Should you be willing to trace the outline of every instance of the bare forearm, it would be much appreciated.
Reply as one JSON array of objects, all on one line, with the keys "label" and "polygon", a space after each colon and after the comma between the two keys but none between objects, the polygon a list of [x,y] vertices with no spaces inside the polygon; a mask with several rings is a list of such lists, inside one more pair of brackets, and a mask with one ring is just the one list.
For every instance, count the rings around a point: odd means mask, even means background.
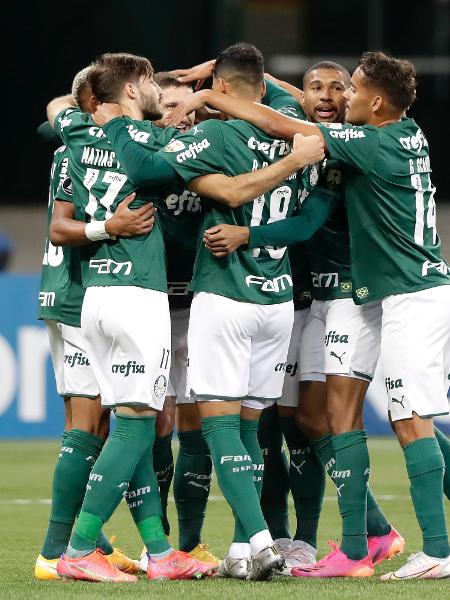
[{"label": "bare forearm", "polygon": [[296,133],[300,133],[306,136],[313,135],[317,135],[324,139],[319,128],[314,124],[296,119],[283,115],[272,109],[261,104],[240,99],[211,90],[203,90],[202,95],[205,104],[214,108],[234,118],[238,118],[248,121],[266,132],[271,136],[292,139]]},{"label": "bare forearm", "polygon": [[60,217],[52,219],[49,232],[51,243],[56,246],[81,246],[92,242],[87,237],[85,231],[85,223],[73,219],[68,217]]}]

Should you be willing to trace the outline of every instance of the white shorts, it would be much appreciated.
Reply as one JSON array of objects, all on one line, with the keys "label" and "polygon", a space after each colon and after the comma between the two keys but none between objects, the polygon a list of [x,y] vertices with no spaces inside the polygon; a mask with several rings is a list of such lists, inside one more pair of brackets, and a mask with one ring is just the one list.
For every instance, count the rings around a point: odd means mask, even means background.
[{"label": "white shorts", "polygon": [[370,381],[373,377],[379,353],[381,328],[381,302],[374,302],[359,306],[355,305],[352,299],[337,299],[328,301],[321,301],[313,300],[309,316],[305,327],[300,345],[300,381],[326,381],[326,375],[341,375]]},{"label": "white shorts", "polygon": [[55,376],[57,391],[59,395],[66,397],[72,397],[76,396],[94,398],[98,397],[99,389],[92,369],[86,354],[86,343],[81,332],[81,328],[46,319],[45,323],[49,340],[50,350]]},{"label": "white shorts", "polygon": [[98,381],[103,405],[110,407],[120,405],[143,405],[158,410],[162,409],[166,394],[170,369],[170,320],[167,293],[133,286],[109,286],[107,287],[88,287],[85,294],[81,316],[81,327],[86,340],[88,353],[94,373]]},{"label": "white shorts", "polygon": [[421,291],[390,296],[382,301],[383,316],[382,321],[381,354],[382,371],[388,396],[388,407],[393,421],[411,418],[413,412],[423,417],[448,414],[449,410],[447,395],[449,384],[448,376],[450,368],[450,285],[443,285]]},{"label": "white shorts", "polygon": [[277,402],[278,406],[292,407],[294,408],[298,406],[299,398],[299,378],[300,374],[299,361],[299,357],[300,343],[310,310],[310,307],[300,310],[294,311],[294,321],[290,341],[286,365],[282,396]]},{"label": "white shorts", "polygon": [[263,305],[237,301],[223,296],[205,292],[198,292],[194,297],[191,308],[188,338],[189,357],[188,376],[188,388],[194,393],[197,400],[234,400],[243,399],[243,406],[260,409],[265,408],[268,401],[278,400],[281,395],[284,377],[284,371],[293,321],[293,301],[270,305]]},{"label": "white shorts", "polygon": [[165,396],[175,396],[177,404],[195,403],[195,400],[186,394],[187,382],[187,374],[188,352],[187,340],[189,321],[189,309],[174,309],[170,311],[171,323],[171,365],[168,388]]}]

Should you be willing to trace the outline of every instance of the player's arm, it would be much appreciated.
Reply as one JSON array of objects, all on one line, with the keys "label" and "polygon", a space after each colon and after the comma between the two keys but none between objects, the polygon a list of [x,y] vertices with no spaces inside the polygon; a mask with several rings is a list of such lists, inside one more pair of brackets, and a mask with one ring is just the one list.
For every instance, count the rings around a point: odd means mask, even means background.
[{"label": "player's arm", "polygon": [[271,75],[265,72],[264,77],[266,81],[272,82],[281,88],[294,98],[300,105],[303,97],[303,91],[289,83],[282,80],[278,79]]},{"label": "player's arm", "polygon": [[171,117],[170,124],[179,122],[184,115],[203,106],[208,106],[220,111],[232,117],[248,121],[266,132],[273,137],[279,137],[291,140],[297,132],[307,136],[318,135],[324,142],[324,138],[320,129],[317,125],[284,115],[264,105],[237,98],[211,90],[202,90],[195,93],[178,105]]},{"label": "player's arm", "polygon": [[150,233],[155,221],[154,215],[155,209],[150,202],[135,210],[130,210],[129,206],[136,196],[133,192],[121,202],[111,218],[105,221],[98,221],[87,224],[83,222],[75,220],[74,206],[72,202],[56,199],[55,201],[49,233],[51,242],[55,245],[79,246],[103,239],[114,239],[118,236],[123,238]]},{"label": "player's arm", "polygon": [[51,126],[49,121],[44,121],[46,122],[41,123],[37,129],[37,134],[40,139],[49,144],[54,146],[58,146],[62,144],[61,138]]},{"label": "player's arm", "polygon": [[55,98],[48,103],[47,108],[47,117],[51,127],[54,127],[54,123],[57,116],[62,110],[69,108],[76,105],[73,96],[70,94],[68,94],[63,96]]},{"label": "player's arm", "polygon": [[305,166],[322,160],[324,154],[322,144],[317,136],[305,137],[298,135],[294,137],[293,151],[280,161],[262,169],[232,177],[221,174],[214,174],[201,176],[190,181],[186,186],[191,190],[202,196],[212,198],[233,208],[253,200],[268,191],[273,189],[291,175]]},{"label": "player's arm", "polygon": [[203,239],[206,246],[215,256],[220,257],[230,254],[243,244],[249,248],[268,246],[284,246],[304,241],[312,237],[325,222],[333,211],[337,201],[337,195],[317,186],[304,202],[300,214],[270,224],[253,227],[246,227],[223,224],[217,225],[205,231]]}]

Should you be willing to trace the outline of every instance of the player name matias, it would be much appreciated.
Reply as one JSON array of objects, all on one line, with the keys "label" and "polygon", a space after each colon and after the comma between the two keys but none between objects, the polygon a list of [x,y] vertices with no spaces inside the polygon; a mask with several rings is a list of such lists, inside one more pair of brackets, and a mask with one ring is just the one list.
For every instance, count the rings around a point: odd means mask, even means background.
[{"label": "player name matias", "polygon": [[118,166],[114,164],[117,156],[114,152],[87,146],[84,146],[82,155],[81,162],[85,164],[103,167],[109,167]]}]

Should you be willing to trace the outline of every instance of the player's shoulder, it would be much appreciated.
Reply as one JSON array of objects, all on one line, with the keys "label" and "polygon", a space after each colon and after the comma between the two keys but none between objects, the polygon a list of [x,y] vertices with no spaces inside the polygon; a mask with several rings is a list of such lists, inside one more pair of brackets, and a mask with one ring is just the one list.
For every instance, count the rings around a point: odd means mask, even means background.
[{"label": "player's shoulder", "polygon": [[88,123],[93,124],[91,117],[88,113],[83,112],[80,108],[75,106],[64,108],[56,117],[55,122],[59,124],[59,128],[62,132],[66,128],[77,124],[84,123]]}]

